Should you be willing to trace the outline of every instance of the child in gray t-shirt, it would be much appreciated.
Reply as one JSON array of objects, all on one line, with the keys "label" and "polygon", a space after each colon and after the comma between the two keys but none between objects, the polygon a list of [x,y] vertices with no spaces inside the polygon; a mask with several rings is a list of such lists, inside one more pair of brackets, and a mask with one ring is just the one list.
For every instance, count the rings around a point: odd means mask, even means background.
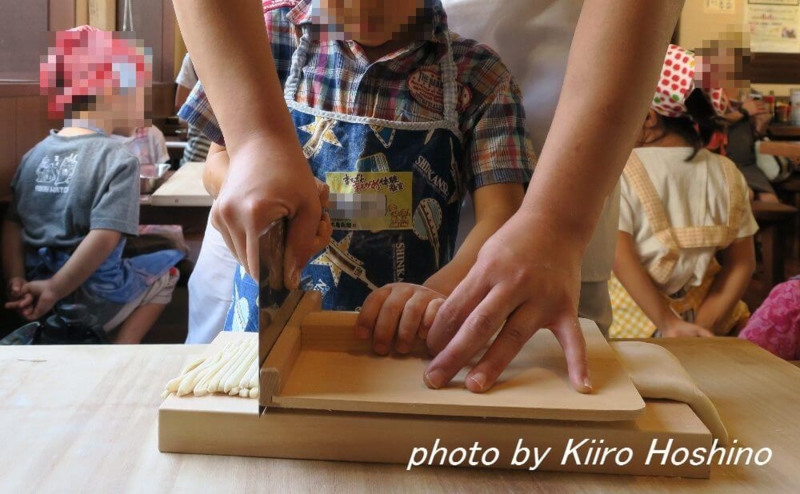
[{"label": "child in gray t-shirt", "polygon": [[127,259],[122,257],[126,235],[137,235],[139,215],[139,164],[137,158],[110,136],[112,128],[125,125],[138,126],[144,119],[144,92],[150,83],[151,65],[149,55],[134,42],[112,33],[87,28],[57,33],[56,43],[42,67],[41,83],[48,96],[51,115],[65,118],[64,126],[59,132],[54,131],[24,156],[12,183],[13,199],[3,226],[3,265],[8,281],[9,308],[17,310],[25,319],[36,320],[44,316],[61,300],[85,304],[107,332],[119,327],[115,342],[136,344],[148,332],[170,299],[177,277],[174,266],[184,255],[179,251],[169,250]]}]

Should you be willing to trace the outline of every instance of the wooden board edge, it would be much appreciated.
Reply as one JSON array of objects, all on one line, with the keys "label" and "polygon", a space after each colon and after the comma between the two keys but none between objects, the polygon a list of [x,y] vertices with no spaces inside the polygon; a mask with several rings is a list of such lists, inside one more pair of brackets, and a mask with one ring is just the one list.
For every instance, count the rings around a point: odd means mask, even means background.
[{"label": "wooden board edge", "polygon": [[[517,446],[554,448],[553,453],[540,466],[539,471],[551,471],[677,477],[709,479],[712,467],[704,465],[645,464],[647,453],[654,444],[662,450],[671,438],[671,450],[686,448],[691,451],[712,446],[711,434],[686,404],[649,400],[646,414],[634,421],[602,423],[455,418],[269,409],[260,419],[257,413],[236,414],[202,410],[159,410],[159,450],[164,453],[181,453],[374,463],[407,464],[415,448],[469,448],[477,442],[485,449],[496,447],[500,453],[499,460],[489,468],[526,469],[529,465],[511,465],[511,459]],[[628,465],[562,463],[565,448],[570,440],[577,441],[592,439],[604,448],[631,448],[635,454]]]},{"label": "wooden board edge", "polygon": [[271,400],[274,405],[282,408],[304,410],[336,410],[344,412],[418,415],[487,418],[531,420],[551,420],[589,422],[613,422],[634,419],[644,413],[646,406],[644,401],[634,408],[619,410],[589,410],[577,409],[567,410],[559,408],[552,409],[544,408],[513,408],[503,409],[494,407],[462,405],[444,408],[440,403],[428,406],[411,403],[378,402],[380,401],[364,402],[346,400],[311,398],[274,395]]}]

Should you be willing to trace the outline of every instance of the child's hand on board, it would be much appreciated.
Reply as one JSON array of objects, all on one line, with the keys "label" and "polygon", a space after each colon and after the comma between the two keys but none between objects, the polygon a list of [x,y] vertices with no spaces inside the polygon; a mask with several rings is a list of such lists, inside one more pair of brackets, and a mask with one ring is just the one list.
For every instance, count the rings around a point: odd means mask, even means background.
[{"label": "child's hand on board", "polygon": [[374,352],[380,355],[387,355],[394,339],[394,348],[399,353],[407,353],[411,350],[414,339],[418,337],[424,339],[434,320],[438,309],[445,300],[445,296],[424,286],[407,283],[394,283],[382,287],[370,294],[363,305],[355,326],[356,337],[362,339],[372,338],[372,347]]},{"label": "child's hand on board", "polygon": [[677,318],[661,330],[662,336],[667,337],[714,337],[714,333],[703,327]]}]

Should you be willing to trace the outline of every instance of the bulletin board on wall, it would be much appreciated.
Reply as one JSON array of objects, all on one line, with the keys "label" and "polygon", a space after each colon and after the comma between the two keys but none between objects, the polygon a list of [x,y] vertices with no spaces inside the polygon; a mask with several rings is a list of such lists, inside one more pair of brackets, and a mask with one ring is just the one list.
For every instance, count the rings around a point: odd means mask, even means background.
[{"label": "bulletin board on wall", "polygon": [[751,81],[758,83],[792,84],[800,83],[800,0],[745,0],[744,24],[750,31],[751,61]]}]

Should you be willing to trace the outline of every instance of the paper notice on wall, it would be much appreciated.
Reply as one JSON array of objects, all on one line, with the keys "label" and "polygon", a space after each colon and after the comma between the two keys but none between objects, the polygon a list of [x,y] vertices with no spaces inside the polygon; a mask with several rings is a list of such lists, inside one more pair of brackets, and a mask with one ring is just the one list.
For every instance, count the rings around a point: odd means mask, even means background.
[{"label": "paper notice on wall", "polygon": [[736,0],[704,0],[704,13],[721,14],[734,14],[736,11]]},{"label": "paper notice on wall", "polygon": [[748,0],[745,17],[746,22],[749,26],[751,35],[751,51],[756,52],[781,53],[800,53],[800,0]]}]

